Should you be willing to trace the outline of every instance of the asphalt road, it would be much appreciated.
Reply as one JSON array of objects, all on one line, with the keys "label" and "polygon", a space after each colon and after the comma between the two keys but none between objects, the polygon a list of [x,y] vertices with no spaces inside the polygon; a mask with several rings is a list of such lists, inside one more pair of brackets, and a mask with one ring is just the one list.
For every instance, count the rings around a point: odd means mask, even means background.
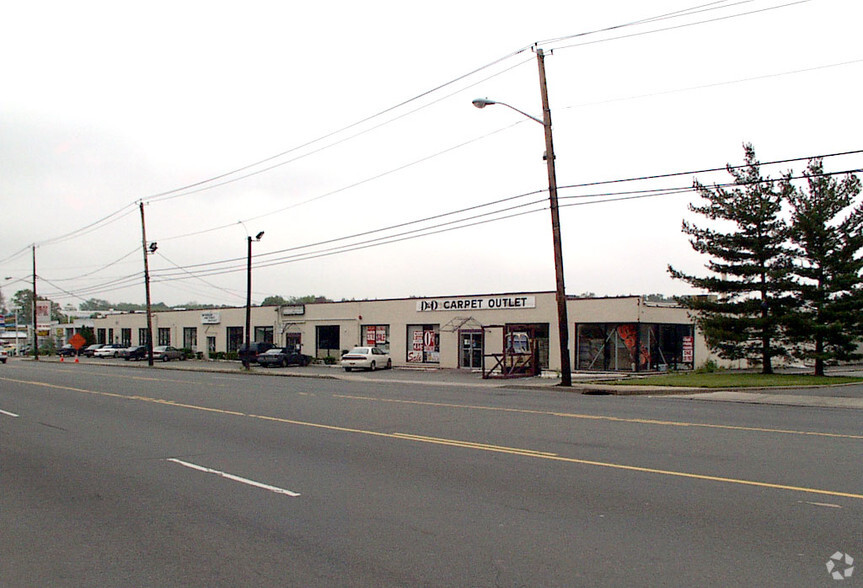
[{"label": "asphalt road", "polygon": [[[788,586],[863,586],[863,569],[838,583],[825,566],[837,551],[863,561],[863,421],[858,410],[701,402],[659,397],[583,396],[554,389],[532,390],[380,381],[250,377],[242,375],[11,361],[0,371],[0,586]],[[850,568],[843,557],[832,568],[844,574]]]}]

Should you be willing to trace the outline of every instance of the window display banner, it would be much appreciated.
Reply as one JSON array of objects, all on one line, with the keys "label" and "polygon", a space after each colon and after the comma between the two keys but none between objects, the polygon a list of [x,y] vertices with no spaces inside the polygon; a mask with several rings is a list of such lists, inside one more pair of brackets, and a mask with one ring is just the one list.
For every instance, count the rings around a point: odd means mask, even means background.
[{"label": "window display banner", "polygon": [[36,316],[37,328],[48,328],[50,324],[51,301],[41,301],[37,300],[36,305]]}]

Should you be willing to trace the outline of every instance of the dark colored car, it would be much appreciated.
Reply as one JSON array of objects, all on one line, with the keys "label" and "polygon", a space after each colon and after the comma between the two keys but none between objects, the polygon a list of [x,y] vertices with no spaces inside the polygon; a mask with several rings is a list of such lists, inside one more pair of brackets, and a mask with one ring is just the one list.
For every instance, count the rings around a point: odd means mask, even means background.
[{"label": "dark colored car", "polygon": [[87,357],[93,357],[96,350],[104,346],[104,344],[93,344],[82,349],[80,355]]},{"label": "dark colored car", "polygon": [[79,351],[74,348],[71,344],[65,344],[57,350],[58,356],[65,357],[73,357],[79,355]]},{"label": "dark colored car", "polygon": [[147,359],[147,347],[142,345],[129,347],[123,351],[122,356],[126,361],[134,360]]},{"label": "dark colored car", "polygon": [[256,360],[258,364],[264,367],[286,367],[290,365],[305,366],[309,364],[312,359],[310,356],[299,353],[288,347],[282,348],[278,348],[274,347],[258,355]]},{"label": "dark colored car", "polygon": [[244,363],[255,363],[259,355],[275,347],[274,344],[265,342],[254,342],[249,345],[248,349],[244,344],[238,351],[238,358]]}]

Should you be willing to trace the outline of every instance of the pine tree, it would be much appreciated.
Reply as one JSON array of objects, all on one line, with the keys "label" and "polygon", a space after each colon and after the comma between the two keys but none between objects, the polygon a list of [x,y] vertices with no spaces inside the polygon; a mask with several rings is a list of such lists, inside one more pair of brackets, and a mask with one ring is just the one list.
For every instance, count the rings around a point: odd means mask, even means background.
[{"label": "pine tree", "polygon": [[799,359],[814,360],[814,375],[824,375],[825,364],[841,360],[860,359],[856,344],[862,339],[861,314],[863,310],[862,258],[858,255],[863,247],[863,203],[852,206],[861,189],[859,178],[849,174],[839,182],[835,176],[824,176],[822,160],[810,160],[805,176],[808,184],[808,190],[798,189],[787,180],[783,184],[784,191],[792,210],[790,236],[795,260],[792,271],[795,278],[798,305],[789,310],[787,321],[789,336],[795,344],[794,353]]},{"label": "pine tree", "polygon": [[701,228],[684,220],[682,231],[690,236],[692,249],[711,257],[706,266],[713,275],[701,277],[686,274],[668,266],[670,275],[706,292],[708,296],[680,298],[680,303],[694,311],[697,323],[710,347],[721,357],[731,360],[746,359],[761,365],[762,373],[772,373],[772,358],[787,354],[781,344],[780,322],[788,305],[789,265],[787,244],[788,227],[781,215],[783,201],[781,188],[762,176],[753,145],[744,144],[745,165],[737,167],[727,166],[727,171],[734,179],[729,188],[718,185],[707,187],[695,180],[694,187],[706,204],[702,206],[689,205],[690,210],[722,225],[731,225],[728,232],[712,228]]}]

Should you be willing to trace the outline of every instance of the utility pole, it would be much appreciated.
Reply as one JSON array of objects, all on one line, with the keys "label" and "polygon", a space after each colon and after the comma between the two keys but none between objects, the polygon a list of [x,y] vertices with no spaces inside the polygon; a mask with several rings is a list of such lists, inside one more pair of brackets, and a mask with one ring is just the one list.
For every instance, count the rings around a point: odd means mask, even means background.
[{"label": "utility pole", "polygon": [[265,232],[260,231],[254,239],[249,235],[247,238],[248,247],[247,252],[247,292],[245,314],[245,340],[244,344],[245,348],[245,354],[242,360],[245,369],[250,371],[250,363],[249,358],[251,350],[250,346],[251,340],[251,302],[252,280],[252,245],[253,241],[260,241]]},{"label": "utility pole", "polygon": [[139,202],[142,230],[142,238],[144,269],[144,274],[146,301],[146,322],[147,326],[146,341],[148,364],[151,368],[154,364],[153,355],[152,320],[148,260],[148,254],[155,251],[155,247],[148,248],[146,236],[144,208],[143,200]]},{"label": "utility pole", "polygon": [[555,271],[556,277],[556,300],[557,304],[560,350],[561,374],[561,386],[572,386],[571,365],[569,349],[569,336],[564,277],[562,248],[556,179],[552,132],[551,114],[548,97],[544,60],[544,54],[542,48],[536,48],[543,113],[543,123],[545,134],[547,169],[548,173],[550,207],[551,213]]},{"label": "utility pole", "polygon": [[37,296],[36,285],[37,281],[36,268],[35,242],[32,246],[32,290],[33,294],[32,305],[33,335],[33,342],[34,360],[39,361],[38,339],[37,320]]},{"label": "utility pole", "polygon": [[245,354],[243,358],[243,365],[246,370],[250,370],[250,365],[249,356],[251,351],[250,346],[251,339],[250,335],[251,319],[250,321],[251,307],[252,267],[252,237],[248,235],[247,240],[248,244],[247,257],[247,292],[245,314],[245,330],[244,334]]}]

